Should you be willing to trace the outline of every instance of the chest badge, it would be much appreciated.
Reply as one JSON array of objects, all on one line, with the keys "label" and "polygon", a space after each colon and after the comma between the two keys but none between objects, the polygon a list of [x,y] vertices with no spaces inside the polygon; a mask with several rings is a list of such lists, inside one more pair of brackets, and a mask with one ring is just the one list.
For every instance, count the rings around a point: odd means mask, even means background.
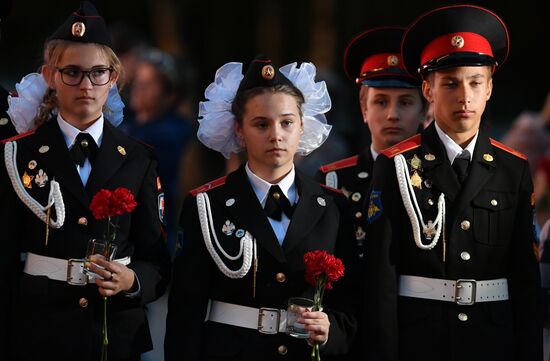
[{"label": "chest badge", "polygon": [[49,179],[47,174],[41,169],[40,169],[35,177],[35,183],[41,188],[45,186]]},{"label": "chest badge", "polygon": [[369,204],[367,214],[368,220],[371,224],[373,222],[378,218],[379,218],[382,213],[382,204],[381,193],[382,192],[373,190],[370,195],[369,202]]},{"label": "chest badge", "polygon": [[127,154],[125,148],[119,145],[118,147],[117,145],[117,149],[120,154],[124,156]]},{"label": "chest badge", "polygon": [[435,155],[434,155],[430,153],[429,153],[425,155],[424,158],[427,161],[434,161],[436,159]]},{"label": "chest badge", "polygon": [[413,186],[419,189],[422,189],[422,179],[416,170],[415,170],[411,176],[410,179]]},{"label": "chest badge", "polygon": [[48,152],[50,148],[48,147],[50,146],[44,145],[40,147],[38,151],[43,154]]},{"label": "chest badge", "polygon": [[30,175],[25,171],[21,179],[23,184],[25,188],[32,189],[32,181],[34,177]]},{"label": "chest badge", "polygon": [[228,220],[227,219],[222,227],[222,233],[223,233],[228,236],[232,235],[235,230],[236,227],[235,226],[231,221]]},{"label": "chest badge", "polygon": [[411,158],[408,162],[411,166],[412,169],[416,170],[420,170],[421,168],[421,161],[419,157],[415,154],[412,159]]},{"label": "chest badge", "polygon": [[38,163],[34,160],[31,160],[30,162],[29,160],[28,167],[30,170],[34,170],[36,168],[37,164]]},{"label": "chest badge", "polygon": [[358,226],[355,232],[356,239],[357,241],[361,241],[365,239],[366,235],[366,233],[361,226]]}]

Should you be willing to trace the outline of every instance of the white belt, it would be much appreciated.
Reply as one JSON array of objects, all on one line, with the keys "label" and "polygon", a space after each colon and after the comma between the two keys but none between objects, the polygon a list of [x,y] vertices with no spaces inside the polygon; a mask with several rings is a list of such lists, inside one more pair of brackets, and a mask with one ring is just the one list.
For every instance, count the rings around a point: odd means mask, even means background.
[{"label": "white belt", "polygon": [[[26,274],[37,276],[45,276],[52,280],[63,281],[73,285],[85,285],[88,283],[96,282],[94,278],[87,275],[83,272],[84,268],[84,263],[88,261],[84,259],[69,259],[69,260],[54,258],[27,252],[24,270]],[[114,261],[127,266],[131,261],[131,257],[125,257]]]},{"label": "white belt", "polygon": [[219,301],[211,300],[209,313],[206,319],[215,322],[257,330],[261,333],[270,334],[275,334],[279,332],[285,332],[287,323],[286,310],[282,310],[273,308],[256,308],[227,303]]},{"label": "white belt", "polygon": [[399,285],[399,296],[419,298],[453,302],[459,305],[472,305],[477,302],[487,302],[508,300],[508,287],[506,278],[478,281],[471,279],[448,280],[406,275],[401,275]]}]

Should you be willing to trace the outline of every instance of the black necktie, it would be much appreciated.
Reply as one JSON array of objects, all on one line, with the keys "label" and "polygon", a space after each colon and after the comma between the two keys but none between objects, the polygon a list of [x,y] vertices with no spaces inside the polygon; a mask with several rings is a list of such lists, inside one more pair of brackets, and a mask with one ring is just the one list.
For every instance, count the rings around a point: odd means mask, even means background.
[{"label": "black necktie", "polygon": [[92,163],[98,150],[98,147],[93,138],[89,133],[84,133],[82,132],[77,135],[75,142],[69,151],[75,163],[82,167],[84,164],[87,157],[90,161]]},{"label": "black necktie", "polygon": [[267,217],[274,219],[281,222],[283,211],[290,220],[292,217],[293,211],[294,209],[290,202],[286,197],[278,185],[274,185],[270,188],[269,192],[264,209],[264,211]]},{"label": "black necktie", "polygon": [[467,177],[468,175],[468,171],[470,160],[470,156],[468,151],[464,149],[464,151],[456,156],[453,162],[452,166],[455,172],[460,183],[462,184]]}]

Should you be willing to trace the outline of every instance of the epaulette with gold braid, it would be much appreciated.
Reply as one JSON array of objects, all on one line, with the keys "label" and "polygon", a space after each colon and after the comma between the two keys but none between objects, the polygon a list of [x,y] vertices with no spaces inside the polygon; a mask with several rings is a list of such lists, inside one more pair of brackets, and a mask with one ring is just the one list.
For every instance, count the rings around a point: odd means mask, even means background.
[{"label": "epaulette with gold braid", "polygon": [[342,190],[331,187],[321,183],[319,185],[324,188],[337,193],[344,194]]},{"label": "epaulette with gold braid", "polygon": [[18,140],[30,135],[34,134],[36,129],[32,129],[32,130],[22,133],[6,139],[0,141],[0,144],[5,144],[5,143]]},{"label": "epaulette with gold braid", "polygon": [[195,196],[200,193],[216,188],[224,184],[225,184],[226,179],[226,175],[222,177],[212,181],[192,190],[191,191],[190,193],[194,196]]},{"label": "epaulette with gold braid", "polygon": [[321,172],[326,173],[340,169],[346,168],[354,166],[358,164],[358,155],[354,156],[340,160],[334,162],[320,167]]},{"label": "epaulette with gold braid", "polygon": [[406,139],[399,143],[382,151],[381,154],[383,154],[389,158],[392,158],[397,155],[412,149],[419,147],[421,143],[421,134],[417,134],[407,139]]},{"label": "epaulette with gold braid", "polygon": [[505,151],[522,159],[527,160],[528,160],[527,156],[503,144],[491,138],[490,137],[490,142],[492,145]]}]

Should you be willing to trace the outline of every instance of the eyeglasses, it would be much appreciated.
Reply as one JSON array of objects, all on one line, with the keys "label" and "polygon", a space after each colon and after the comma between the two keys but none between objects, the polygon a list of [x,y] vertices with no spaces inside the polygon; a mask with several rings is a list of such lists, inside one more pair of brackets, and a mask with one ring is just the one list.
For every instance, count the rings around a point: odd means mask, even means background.
[{"label": "eyeglasses", "polygon": [[108,67],[96,68],[87,71],[83,70],[73,67],[67,67],[63,68],[55,68],[60,72],[62,81],[65,85],[72,86],[79,86],[86,75],[90,81],[94,85],[99,86],[106,85],[111,80],[111,76],[113,71],[113,67]]}]

